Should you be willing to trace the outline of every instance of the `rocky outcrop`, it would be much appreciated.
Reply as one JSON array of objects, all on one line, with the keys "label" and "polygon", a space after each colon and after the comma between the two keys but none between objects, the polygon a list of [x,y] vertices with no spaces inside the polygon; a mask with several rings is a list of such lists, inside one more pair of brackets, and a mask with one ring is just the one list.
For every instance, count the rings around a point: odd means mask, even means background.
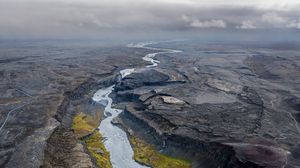
[{"label": "rocky outcrop", "polygon": [[[122,123],[125,128],[138,132],[143,132],[138,129],[136,124],[140,125],[148,133],[141,133],[140,137],[157,137],[149,141],[155,144],[163,151],[167,151],[171,148],[176,148],[185,151],[182,156],[193,158],[194,165],[210,167],[241,167],[245,168],[260,167],[270,167],[268,168],[282,167],[291,162],[289,149],[294,149],[284,147],[265,135],[266,130],[266,125],[276,125],[276,122],[266,122],[266,116],[273,115],[272,111],[277,110],[269,106],[266,99],[268,99],[259,88],[251,83],[229,80],[217,75],[200,75],[202,79],[198,81],[198,76],[194,76],[192,72],[182,74],[177,71],[158,69],[145,70],[128,76],[117,84],[116,94],[118,102],[128,102],[125,109],[124,114],[120,115],[120,121],[115,123]],[[225,97],[230,97],[231,101],[225,101],[213,100],[211,95],[217,95]],[[170,85],[169,81],[171,80],[172,76],[182,76],[179,82]],[[203,95],[207,101],[201,104],[197,97]],[[155,82],[149,84],[146,80],[151,80]],[[181,79],[189,79],[182,83]],[[289,100],[290,103],[295,101]]]},{"label": "rocky outcrop", "polygon": [[141,86],[145,86],[160,85],[165,84],[167,80],[168,82],[169,77],[166,75],[162,73],[155,70],[149,69],[151,70],[146,70],[142,73],[134,73],[131,75],[127,76],[124,78],[118,83],[117,84],[115,88],[116,91],[129,90],[141,87]]},{"label": "rocky outcrop", "polygon": [[45,158],[44,167],[48,168],[53,167],[72,167],[76,168],[83,167],[95,167],[90,157],[86,152],[83,145],[79,143],[78,142],[72,130],[59,127],[58,127],[47,141],[47,149],[45,153]]},{"label": "rocky outcrop", "polygon": [[[116,92],[111,95],[120,108],[126,106],[123,114],[117,119],[113,120],[115,124],[121,124],[140,138],[155,145],[161,152],[193,160],[193,167],[248,168],[266,167],[271,168],[300,168],[300,156],[299,99],[300,95],[299,84],[299,58],[296,51],[276,51],[271,49],[265,50],[261,48],[244,48],[240,46],[205,44],[198,44],[186,42],[172,45],[186,52],[179,54],[162,54],[155,56],[160,62],[159,68],[151,69],[140,69],[135,73],[121,80],[120,75],[113,75],[115,71],[126,68],[144,67],[145,63],[141,59],[148,51],[135,48],[98,48],[92,51],[88,49],[77,49],[82,52],[74,52],[75,49],[51,48],[51,52],[48,47],[36,49],[24,48],[5,51],[10,58],[3,58],[0,69],[1,113],[0,123],[2,124],[9,111],[34,98],[34,102],[13,112],[8,121],[0,132],[0,167],[95,167],[94,163],[83,145],[76,138],[71,128],[72,119],[79,111],[93,114],[98,106],[90,101],[91,93],[100,86],[106,87],[116,83]],[[102,153],[97,148],[92,150]],[[51,54],[44,57],[45,53]]]},{"label": "rocky outcrop", "polygon": [[59,125],[53,132],[50,137],[47,141],[47,147],[45,151],[45,156],[43,166],[48,167],[98,167],[94,160],[89,154],[84,144],[80,143],[77,138],[72,128],[73,119],[76,114],[83,112],[92,116],[100,115],[96,113],[103,107],[96,103],[91,100],[91,92],[95,91],[101,87],[107,87],[120,80],[120,75],[116,74],[102,79],[98,81],[92,78],[88,79],[73,90],[65,93],[65,97],[58,109],[55,118],[59,121]]},{"label": "rocky outcrop", "polygon": [[72,91],[65,92],[65,98],[62,103],[59,107],[55,118],[59,121],[59,125],[53,132],[47,141],[47,146],[45,150],[45,155],[44,160],[43,167],[89,167],[97,167],[93,162],[91,158],[87,153],[84,146],[78,141],[71,127],[72,125],[73,119],[76,114],[80,112],[75,108],[77,107],[84,106],[84,104],[88,103],[87,98],[85,98],[86,94],[91,90],[96,89],[94,88],[98,86],[94,79],[90,79],[84,82]]},{"label": "rocky outcrop", "polygon": [[6,165],[7,168],[12,168],[31,167],[41,167],[39,166],[43,164],[44,156],[45,158],[44,149],[46,148],[47,144],[46,140],[49,138],[54,130],[59,124],[55,119],[50,119],[52,120],[49,120],[45,127],[37,130],[30,136],[25,139],[25,140],[16,147],[16,151],[12,154],[11,159]]},{"label": "rocky outcrop", "polygon": [[[69,128],[73,117],[76,111],[80,110],[84,112],[95,112],[94,106],[89,99],[99,86],[109,86],[119,78],[113,75],[121,69],[133,67],[145,66],[145,62],[141,59],[149,50],[116,46],[114,47],[95,44],[81,42],[74,46],[70,45],[66,46],[64,42],[60,43],[38,43],[26,41],[19,43],[9,44],[0,48],[0,111],[0,167],[39,167],[43,165],[45,153],[44,152],[47,146],[47,139],[55,134],[57,125],[62,129]],[[83,149],[76,144],[76,150]],[[71,153],[66,152],[66,156]]]}]

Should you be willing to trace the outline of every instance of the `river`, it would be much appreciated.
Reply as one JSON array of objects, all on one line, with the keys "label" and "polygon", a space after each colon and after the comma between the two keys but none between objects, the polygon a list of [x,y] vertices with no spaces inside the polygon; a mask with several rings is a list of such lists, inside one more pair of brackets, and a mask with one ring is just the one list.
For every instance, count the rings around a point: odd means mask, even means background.
[{"label": "river", "polygon": [[[104,144],[106,148],[110,153],[110,158],[113,168],[146,168],[147,166],[142,165],[136,162],[133,158],[134,153],[127,136],[126,132],[111,123],[111,121],[123,111],[119,109],[115,109],[111,107],[112,103],[112,99],[108,96],[114,91],[114,85],[110,86],[110,87],[98,90],[93,96],[93,100],[102,104],[105,106],[104,114],[106,118],[102,121],[98,129],[105,139]],[[148,43],[129,44],[128,47],[135,48],[142,48],[147,49],[156,50],[157,52],[146,54],[142,59],[151,63],[150,65],[146,66],[146,68],[153,68],[157,66],[160,62],[154,59],[157,54],[175,53],[182,52],[178,50],[164,49],[149,47],[149,45],[154,44],[158,44],[155,42],[146,42]],[[122,78],[135,72],[137,69],[125,69],[120,71]]]}]

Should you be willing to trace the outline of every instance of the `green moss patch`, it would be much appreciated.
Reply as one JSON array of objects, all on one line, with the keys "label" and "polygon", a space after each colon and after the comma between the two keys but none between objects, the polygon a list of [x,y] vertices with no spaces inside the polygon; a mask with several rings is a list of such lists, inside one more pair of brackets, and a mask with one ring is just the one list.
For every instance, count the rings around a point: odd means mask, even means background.
[{"label": "green moss patch", "polygon": [[96,115],[96,116],[87,115],[81,112],[75,116],[73,120],[72,127],[77,137],[82,137],[92,133],[96,130],[100,123],[101,117],[101,112],[97,112]]},{"label": "green moss patch", "polygon": [[192,166],[190,161],[182,159],[175,158],[159,153],[152,145],[148,144],[144,141],[133,136],[130,136],[130,141],[133,147],[134,153],[134,159],[138,162],[151,167],[156,168],[191,168]]},{"label": "green moss patch", "polygon": [[84,141],[86,145],[88,150],[91,154],[96,160],[97,161],[97,165],[102,168],[112,168],[112,166],[110,160],[110,155],[108,151],[106,149],[104,145],[102,136],[101,135],[98,131],[95,131],[92,135],[85,139]]},{"label": "green moss patch", "polygon": [[112,166],[110,160],[110,155],[108,151],[106,149],[103,142],[103,138],[101,134],[96,130],[100,123],[100,119],[101,119],[100,113],[96,112],[96,116],[87,115],[83,113],[80,113],[75,116],[73,120],[72,127],[77,137],[80,138],[84,137],[82,141],[84,142],[91,156],[95,158],[96,160],[97,165],[102,168],[112,168]]}]

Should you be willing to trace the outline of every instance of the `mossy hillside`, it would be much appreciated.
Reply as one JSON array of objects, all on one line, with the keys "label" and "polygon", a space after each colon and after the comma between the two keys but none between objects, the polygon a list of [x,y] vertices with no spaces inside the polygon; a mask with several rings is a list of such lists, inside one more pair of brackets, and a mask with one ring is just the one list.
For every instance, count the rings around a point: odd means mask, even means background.
[{"label": "mossy hillside", "polygon": [[138,162],[151,167],[156,168],[191,168],[191,162],[187,160],[175,158],[159,153],[152,145],[148,144],[144,141],[134,136],[130,136],[130,141],[133,147],[134,153],[134,159]]},{"label": "mossy hillside", "polygon": [[104,145],[102,135],[96,130],[101,121],[101,117],[100,113],[97,112],[95,117],[82,113],[77,114],[74,118],[73,120],[72,129],[74,130],[75,134],[78,138],[83,138],[83,140],[82,140],[85,144],[90,154],[94,159],[95,157],[96,163],[97,165],[102,168],[112,168],[112,166],[110,160],[110,155],[108,151],[106,149]]},{"label": "mossy hillside", "polygon": [[74,131],[77,137],[82,137],[87,135],[90,134],[96,130],[100,123],[101,117],[101,112],[99,111],[98,110],[95,114],[95,116],[88,115],[81,112],[74,117],[73,121],[72,128]]},{"label": "mossy hillside", "polygon": [[106,149],[103,143],[103,138],[99,132],[97,131],[95,131],[92,135],[87,138],[82,141],[84,141],[86,145],[88,150],[91,154],[96,160],[98,166],[102,168],[112,168],[112,166],[110,160],[110,155],[108,151]]}]

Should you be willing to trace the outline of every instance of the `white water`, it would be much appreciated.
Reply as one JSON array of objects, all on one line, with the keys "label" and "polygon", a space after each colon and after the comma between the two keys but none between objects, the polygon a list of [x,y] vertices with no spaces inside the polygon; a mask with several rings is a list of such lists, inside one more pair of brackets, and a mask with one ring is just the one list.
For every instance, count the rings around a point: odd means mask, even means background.
[{"label": "white water", "polygon": [[[116,126],[111,123],[112,119],[119,115],[122,111],[122,110],[111,108],[112,100],[109,96],[114,89],[114,85],[107,88],[98,90],[93,96],[93,100],[102,104],[105,106],[104,114],[106,117],[101,123],[99,127],[100,132],[106,140],[104,142],[105,147],[110,153],[110,159],[112,163],[113,168],[146,168],[146,167],[136,162],[133,158],[134,153],[128,139],[126,134],[123,130]],[[146,47],[146,45],[155,44],[152,42],[148,43],[129,44],[128,47],[141,48],[156,50],[160,50],[160,52],[151,53],[146,55],[143,60],[151,62],[152,64],[146,67],[149,68],[156,67],[160,61],[153,59],[157,54],[181,52],[182,51],[167,49],[161,49],[149,47]],[[120,71],[122,78],[136,71],[134,69],[125,69]]]},{"label": "white water", "polygon": [[154,59],[155,56],[159,54],[174,53],[183,52],[179,50],[166,49],[162,49],[150,47],[148,47],[145,45],[156,44],[155,42],[147,42],[145,43],[140,43],[135,45],[133,44],[129,44],[128,47],[141,48],[155,50],[160,50],[160,52],[157,52],[148,54],[142,58],[144,60],[152,63],[152,65],[145,66],[148,68],[156,67],[160,62],[159,61]]}]

